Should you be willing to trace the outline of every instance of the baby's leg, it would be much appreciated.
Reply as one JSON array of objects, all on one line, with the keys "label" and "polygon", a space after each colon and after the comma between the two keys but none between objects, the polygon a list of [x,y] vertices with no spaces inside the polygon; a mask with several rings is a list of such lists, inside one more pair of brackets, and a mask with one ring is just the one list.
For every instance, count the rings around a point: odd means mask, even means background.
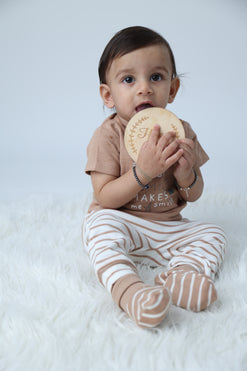
[{"label": "baby's leg", "polygon": [[128,257],[128,253],[135,248],[136,244],[140,243],[140,238],[134,227],[134,223],[131,223],[131,218],[126,217],[125,214],[118,211],[108,210],[103,210],[98,212],[91,214],[85,218],[83,228],[83,240],[96,273],[101,284],[111,293],[114,300],[139,326],[146,327],[155,327],[163,320],[169,307],[171,302],[169,290],[165,287],[158,285],[155,286],[145,285],[138,275],[136,267],[132,260]]},{"label": "baby's leg", "polygon": [[169,251],[173,256],[169,263],[169,270],[161,273],[155,277],[155,284],[160,284],[169,289],[172,294],[172,300],[174,304],[183,308],[198,311],[206,309],[212,303],[217,299],[217,293],[213,281],[215,275],[218,271],[223,259],[225,251],[225,235],[221,228],[215,225],[192,222],[188,222],[185,226],[183,233],[179,235],[174,245]]}]

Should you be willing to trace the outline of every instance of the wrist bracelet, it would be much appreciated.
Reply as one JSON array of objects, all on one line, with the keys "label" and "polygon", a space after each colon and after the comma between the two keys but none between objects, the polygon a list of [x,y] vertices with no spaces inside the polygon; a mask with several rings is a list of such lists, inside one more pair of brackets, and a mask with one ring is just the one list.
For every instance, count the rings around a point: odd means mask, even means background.
[{"label": "wrist bracelet", "polygon": [[175,180],[177,188],[179,189],[177,190],[184,191],[186,193],[186,197],[189,198],[189,196],[188,192],[195,184],[197,180],[197,173],[193,167],[194,174],[195,176],[195,178],[193,182],[190,186],[186,187],[180,187],[177,182],[176,180]]},{"label": "wrist bracelet", "polygon": [[146,178],[147,178],[150,183],[152,180],[152,178],[147,175],[140,167],[139,169],[139,165],[138,167],[136,163],[135,162],[135,166],[137,170],[139,170],[140,173]]},{"label": "wrist bracelet", "polygon": [[136,164],[134,161],[133,166],[133,168],[132,166],[134,176],[139,185],[144,189],[148,189],[149,187],[149,185],[148,184],[144,185],[142,184],[136,173]]}]

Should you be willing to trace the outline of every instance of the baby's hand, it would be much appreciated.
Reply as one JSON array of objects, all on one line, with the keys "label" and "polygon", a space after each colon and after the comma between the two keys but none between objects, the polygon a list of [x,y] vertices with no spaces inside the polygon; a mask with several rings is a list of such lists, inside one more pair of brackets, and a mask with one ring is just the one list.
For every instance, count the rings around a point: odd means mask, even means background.
[{"label": "baby's hand", "polygon": [[157,124],[152,131],[150,136],[147,142],[143,143],[137,159],[137,164],[140,169],[151,178],[154,178],[163,173],[177,162],[178,162],[184,152],[184,148],[180,148],[180,142],[176,138],[174,132],[170,132],[163,134],[165,135],[160,136],[160,128]]},{"label": "baby's hand", "polygon": [[195,165],[195,159],[194,142],[190,139],[187,138],[179,140],[180,146],[183,150],[183,154],[178,161],[178,162],[175,167],[173,173],[176,179],[179,184],[183,184],[185,183],[194,176],[193,169]]}]

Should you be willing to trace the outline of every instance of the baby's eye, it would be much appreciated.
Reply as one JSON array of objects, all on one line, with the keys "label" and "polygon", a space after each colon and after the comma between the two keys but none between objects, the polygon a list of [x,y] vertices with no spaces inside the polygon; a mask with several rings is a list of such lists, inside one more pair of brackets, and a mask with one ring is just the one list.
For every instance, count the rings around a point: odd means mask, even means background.
[{"label": "baby's eye", "polygon": [[129,84],[133,83],[134,82],[134,78],[131,76],[126,76],[123,80],[124,83]]},{"label": "baby's eye", "polygon": [[151,76],[151,81],[159,81],[163,78],[162,77],[160,74],[156,73]]}]

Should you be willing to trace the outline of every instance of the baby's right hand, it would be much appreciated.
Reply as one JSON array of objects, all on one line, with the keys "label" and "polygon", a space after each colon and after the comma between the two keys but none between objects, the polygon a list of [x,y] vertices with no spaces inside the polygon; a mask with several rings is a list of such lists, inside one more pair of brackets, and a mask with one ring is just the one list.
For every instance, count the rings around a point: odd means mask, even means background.
[{"label": "baby's right hand", "polygon": [[154,178],[163,173],[177,162],[183,154],[183,149],[179,149],[179,141],[177,140],[174,132],[168,132],[161,136],[160,135],[160,129],[159,125],[155,125],[153,129],[147,142],[143,143],[138,156],[137,162],[137,166],[151,178]]}]

